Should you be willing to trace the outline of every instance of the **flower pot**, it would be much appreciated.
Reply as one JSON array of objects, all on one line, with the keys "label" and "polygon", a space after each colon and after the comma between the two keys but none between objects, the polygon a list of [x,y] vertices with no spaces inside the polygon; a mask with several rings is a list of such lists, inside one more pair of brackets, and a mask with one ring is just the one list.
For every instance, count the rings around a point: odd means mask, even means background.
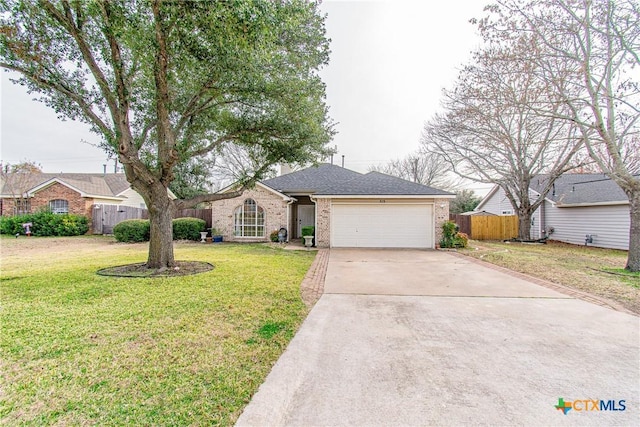
[{"label": "flower pot", "polygon": [[223,242],[223,236],[221,235],[216,235],[214,236],[213,237],[213,243],[216,243]]},{"label": "flower pot", "polygon": [[304,240],[304,246],[308,248],[312,246],[313,244],[313,242],[314,236],[303,236]]}]

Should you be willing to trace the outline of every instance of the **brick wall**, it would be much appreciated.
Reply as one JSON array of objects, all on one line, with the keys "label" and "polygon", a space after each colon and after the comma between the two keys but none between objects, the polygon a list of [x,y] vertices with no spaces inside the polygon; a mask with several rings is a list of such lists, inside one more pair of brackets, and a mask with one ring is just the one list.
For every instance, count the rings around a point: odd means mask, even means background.
[{"label": "brick wall", "polygon": [[[284,227],[290,232],[287,222],[287,202],[277,195],[272,192],[259,187],[245,191],[242,196],[235,198],[216,201],[211,203],[212,207],[212,221],[213,227],[220,231],[223,236],[225,241],[236,241],[240,242],[259,241],[268,241],[270,233]],[[249,198],[253,199],[259,207],[263,209],[265,213],[265,236],[258,238],[238,237],[234,236],[234,213],[237,208],[243,205],[244,201]]]},{"label": "brick wall", "polygon": [[438,245],[442,238],[443,233],[442,229],[443,223],[449,220],[449,205],[450,199],[434,199],[434,209],[435,231],[435,244]]},{"label": "brick wall", "polygon": [[331,216],[331,200],[327,199],[321,198],[316,200],[316,222],[317,226],[316,233],[316,246],[323,248],[330,246],[330,232],[331,226],[330,222]]},{"label": "brick wall", "polygon": [[[36,212],[40,210],[48,208],[50,201],[59,199],[68,201],[69,213],[72,214],[87,216],[88,215],[87,206],[87,200],[84,198],[77,192],[57,182],[35,193],[31,200],[31,211]],[[89,212],[89,219],[91,216]]]}]

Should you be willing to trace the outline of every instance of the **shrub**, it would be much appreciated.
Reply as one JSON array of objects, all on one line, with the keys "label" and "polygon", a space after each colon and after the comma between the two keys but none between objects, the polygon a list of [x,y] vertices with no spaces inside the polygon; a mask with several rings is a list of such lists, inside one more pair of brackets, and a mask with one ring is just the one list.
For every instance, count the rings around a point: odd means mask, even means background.
[{"label": "shrub", "polygon": [[468,236],[466,233],[458,232],[455,237],[454,239],[454,243],[456,247],[459,247],[464,248],[468,246]]},{"label": "shrub", "polygon": [[70,214],[55,214],[47,210],[35,213],[0,218],[0,233],[14,235],[18,233],[24,235],[23,223],[32,223],[31,230],[32,235],[41,237],[48,236],[72,236],[83,235],[89,230],[87,218],[83,216]]},{"label": "shrub", "polygon": [[269,237],[271,242],[279,242],[278,231],[279,230],[276,230],[271,232]]},{"label": "shrub", "polygon": [[305,226],[301,228],[302,236],[314,236],[315,234],[315,230],[314,226]]},{"label": "shrub", "polygon": [[114,236],[118,242],[143,242],[149,240],[150,232],[150,225],[149,220],[135,219],[128,220],[124,220],[116,225],[113,230]]},{"label": "shrub", "polygon": [[440,242],[440,246],[443,248],[451,248],[455,247],[455,237],[459,229],[456,223],[452,221],[447,221],[442,225],[443,232],[443,236]]},{"label": "shrub", "polygon": [[201,240],[200,233],[206,230],[206,223],[204,220],[197,218],[179,218],[173,220],[173,240],[192,240],[197,241]]}]

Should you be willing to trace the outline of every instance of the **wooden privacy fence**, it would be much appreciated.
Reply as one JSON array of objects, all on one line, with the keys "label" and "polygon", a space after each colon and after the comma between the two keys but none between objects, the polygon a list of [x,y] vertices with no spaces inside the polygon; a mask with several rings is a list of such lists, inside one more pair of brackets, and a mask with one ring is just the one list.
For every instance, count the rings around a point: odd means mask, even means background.
[{"label": "wooden privacy fence", "polygon": [[[113,234],[113,227],[124,220],[131,219],[148,219],[148,211],[145,209],[127,206],[96,204],[92,208],[92,224],[93,234]],[[190,217],[203,219],[206,223],[206,228],[211,228],[212,224],[212,209],[185,209],[177,212],[174,218]]]},{"label": "wooden privacy fence", "polygon": [[472,216],[471,223],[471,238],[477,240],[502,240],[514,238],[518,236],[518,216]]},{"label": "wooden privacy fence", "polygon": [[518,216],[497,216],[475,215],[450,215],[450,219],[458,224],[460,232],[468,234],[471,239],[478,240],[504,240],[514,238],[518,236]]},{"label": "wooden privacy fence", "polygon": [[116,224],[128,219],[137,219],[141,218],[141,212],[143,209],[127,206],[110,205],[102,204],[94,204],[92,211],[92,222],[93,234],[113,234],[113,229]]},{"label": "wooden privacy fence", "polygon": [[464,233],[471,237],[471,216],[468,215],[450,214],[450,220],[456,223],[459,227],[459,232]]}]

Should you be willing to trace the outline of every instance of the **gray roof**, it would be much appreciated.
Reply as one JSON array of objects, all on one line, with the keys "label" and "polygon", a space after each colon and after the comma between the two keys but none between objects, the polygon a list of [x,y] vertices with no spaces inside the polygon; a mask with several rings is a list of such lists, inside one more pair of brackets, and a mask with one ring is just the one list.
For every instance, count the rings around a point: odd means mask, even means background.
[{"label": "gray roof", "polygon": [[314,193],[319,189],[335,183],[351,180],[362,175],[359,173],[339,166],[323,163],[318,165],[263,181],[262,183],[277,191],[288,194],[303,193]]},{"label": "gray roof", "polygon": [[396,177],[377,172],[370,172],[348,181],[335,183],[319,190],[315,195],[414,195],[418,196],[427,195],[454,195],[448,192],[412,182]]},{"label": "gray roof", "polygon": [[0,183],[0,194],[7,196],[11,196],[20,192],[26,192],[56,178],[60,181],[71,187],[75,188],[83,193],[95,196],[114,197],[131,187],[124,174],[100,174],[64,173],[37,173],[31,174],[7,175],[5,180]]},{"label": "gray roof", "polygon": [[403,179],[377,172],[370,172],[364,175],[339,166],[324,163],[317,166],[314,166],[264,181],[262,183],[280,192],[291,195],[298,193],[310,193],[318,195],[369,195],[373,196],[384,195],[413,195],[417,196],[430,195],[454,195],[448,192],[411,182]]},{"label": "gray roof", "polygon": [[[628,198],[622,189],[612,180],[604,174],[574,174],[568,173],[562,175],[556,180],[552,189],[547,195],[548,199],[561,205],[588,204],[614,202],[627,202]],[[546,183],[547,175],[540,175],[533,179],[530,187],[535,191],[540,192]]]}]

